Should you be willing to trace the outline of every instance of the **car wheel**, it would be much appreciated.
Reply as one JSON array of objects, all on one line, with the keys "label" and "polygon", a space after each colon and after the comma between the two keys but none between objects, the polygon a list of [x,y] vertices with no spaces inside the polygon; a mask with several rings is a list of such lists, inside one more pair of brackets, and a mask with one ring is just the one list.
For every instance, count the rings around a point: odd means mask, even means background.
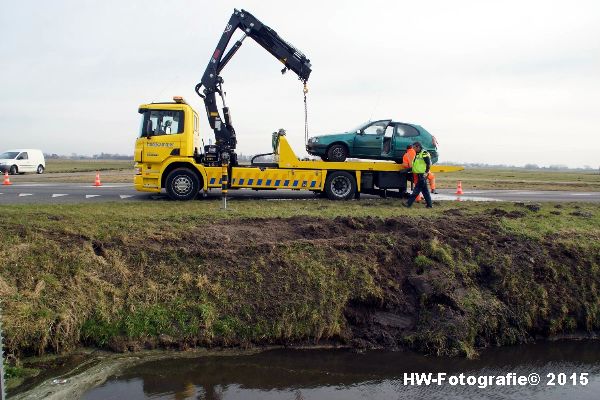
[{"label": "car wheel", "polygon": [[45,169],[44,170],[44,166],[40,164],[37,168],[36,172],[38,173],[36,174],[43,174]]},{"label": "car wheel", "polygon": [[348,155],[348,150],[346,146],[342,144],[334,144],[328,149],[327,154],[327,158],[329,161],[336,162],[341,162],[345,161]]},{"label": "car wheel", "polygon": [[166,180],[165,188],[168,195],[172,200],[178,200],[182,201],[194,199],[199,192],[200,182],[198,176],[188,168],[178,168],[169,173]]},{"label": "car wheel", "polygon": [[334,200],[345,200],[353,198],[357,189],[355,179],[353,175],[344,171],[335,171],[328,174],[325,184],[325,191],[329,199]]},{"label": "car wheel", "polygon": [[18,167],[16,165],[12,165],[9,170],[9,172],[11,175],[15,175],[18,174]]}]

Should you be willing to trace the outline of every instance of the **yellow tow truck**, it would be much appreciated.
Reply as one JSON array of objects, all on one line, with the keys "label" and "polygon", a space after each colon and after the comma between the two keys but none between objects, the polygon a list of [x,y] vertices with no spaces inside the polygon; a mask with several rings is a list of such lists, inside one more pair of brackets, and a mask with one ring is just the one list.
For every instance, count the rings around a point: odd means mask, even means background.
[{"label": "yellow tow truck", "polygon": [[[360,161],[328,162],[324,161],[300,160],[291,148],[282,129],[273,135],[273,162],[261,163],[252,161],[250,165],[239,165],[235,151],[237,141],[222,87],[223,80],[219,74],[240,47],[244,39],[249,36],[285,65],[281,73],[291,69],[304,84],[304,92],[306,96],[306,83],[311,72],[310,60],[301,52],[283,39],[272,29],[262,23],[247,11],[235,9],[200,81],[195,88],[196,93],[203,98],[210,126],[214,130],[215,144],[201,146],[198,114],[180,97],[174,97],[173,102],[142,104],[138,110],[142,117],[141,126],[135,149],[136,174],[134,180],[136,190],[159,193],[164,188],[169,197],[176,200],[189,200],[194,198],[202,191],[219,188],[225,191],[232,189],[272,190],[279,189],[306,190],[326,194],[331,200],[345,200],[359,197],[361,193],[385,195],[389,193],[405,194],[407,184],[407,175],[400,164],[392,162]],[[462,169],[461,167],[432,165],[431,172],[448,172]],[[243,36],[225,53],[232,36],[237,29],[243,30]],[[222,98],[224,119],[220,115],[216,101],[216,93]]]}]

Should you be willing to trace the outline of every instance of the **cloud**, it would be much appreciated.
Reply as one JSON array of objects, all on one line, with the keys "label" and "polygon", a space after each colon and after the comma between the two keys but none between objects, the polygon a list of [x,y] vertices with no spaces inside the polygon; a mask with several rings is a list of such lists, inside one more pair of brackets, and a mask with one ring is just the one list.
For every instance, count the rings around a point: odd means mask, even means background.
[{"label": "cloud", "polygon": [[[312,134],[342,131],[366,119],[387,117],[423,125],[440,140],[442,159],[457,161],[547,165],[559,162],[575,166],[598,164],[599,137],[600,71],[600,5],[595,2],[511,1],[500,2],[460,1],[396,2],[375,0],[335,2],[306,1],[296,4],[271,1],[248,1],[247,9],[304,52],[312,60],[313,70],[309,84],[309,125]],[[140,103],[169,100],[172,95],[182,95],[201,113],[201,131],[210,136],[202,102],[193,91],[236,3],[228,0],[211,4],[195,1],[146,1],[100,1],[11,2],[5,5],[0,19],[0,52],[5,56],[0,66],[0,134],[2,147],[41,147],[45,152],[89,154],[103,152],[132,153],[139,122],[137,108]],[[301,84],[292,73],[280,76],[281,64],[249,38],[222,74],[239,138],[239,151],[249,155],[270,148],[270,133],[281,127],[288,129],[288,137],[299,153],[303,147],[304,121]],[[565,157],[566,142],[578,142],[577,157]]]}]

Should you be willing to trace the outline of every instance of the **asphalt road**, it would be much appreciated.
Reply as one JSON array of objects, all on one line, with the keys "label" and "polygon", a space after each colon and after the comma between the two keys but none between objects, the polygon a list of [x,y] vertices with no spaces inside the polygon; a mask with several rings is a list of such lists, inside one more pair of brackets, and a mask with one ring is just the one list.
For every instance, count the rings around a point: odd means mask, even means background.
[{"label": "asphalt road", "polygon": [[[135,191],[132,185],[128,183],[105,184],[100,187],[77,183],[31,183],[19,182],[9,186],[0,186],[0,204],[22,204],[31,203],[36,204],[79,203],[116,201],[130,201],[135,200],[150,201],[169,200],[165,194],[149,194]],[[433,196],[434,200],[445,201],[455,201],[459,199],[466,201],[514,201],[537,202],[591,202],[600,203],[600,192],[529,191],[523,190],[468,190],[461,196],[454,195],[454,190],[442,189],[439,194]],[[315,199],[314,193],[307,191],[280,190],[276,191],[267,190],[257,191],[244,189],[242,190],[230,190],[229,196],[232,200],[241,199],[260,199],[279,200],[302,199]],[[207,198],[216,200],[220,198],[220,190],[214,190],[208,193]],[[379,199],[377,196],[363,196],[363,198]]]}]

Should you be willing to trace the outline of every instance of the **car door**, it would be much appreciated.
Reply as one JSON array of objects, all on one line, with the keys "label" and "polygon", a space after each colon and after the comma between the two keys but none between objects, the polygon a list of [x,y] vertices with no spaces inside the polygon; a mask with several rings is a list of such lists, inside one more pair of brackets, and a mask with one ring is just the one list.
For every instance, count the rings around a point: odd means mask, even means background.
[{"label": "car door", "polygon": [[351,155],[353,157],[363,157],[368,158],[377,157],[381,157],[382,151],[384,134],[387,127],[391,121],[389,120],[382,120],[380,121],[376,121],[360,130],[355,136],[354,143],[354,150]]},{"label": "car door", "polygon": [[22,152],[16,157],[18,169],[19,172],[30,172],[32,171],[31,162],[28,152]]},{"label": "car door", "polygon": [[402,157],[406,151],[408,145],[412,145],[415,141],[419,141],[419,131],[411,125],[402,123],[395,123],[394,148],[394,159],[402,159]]}]

